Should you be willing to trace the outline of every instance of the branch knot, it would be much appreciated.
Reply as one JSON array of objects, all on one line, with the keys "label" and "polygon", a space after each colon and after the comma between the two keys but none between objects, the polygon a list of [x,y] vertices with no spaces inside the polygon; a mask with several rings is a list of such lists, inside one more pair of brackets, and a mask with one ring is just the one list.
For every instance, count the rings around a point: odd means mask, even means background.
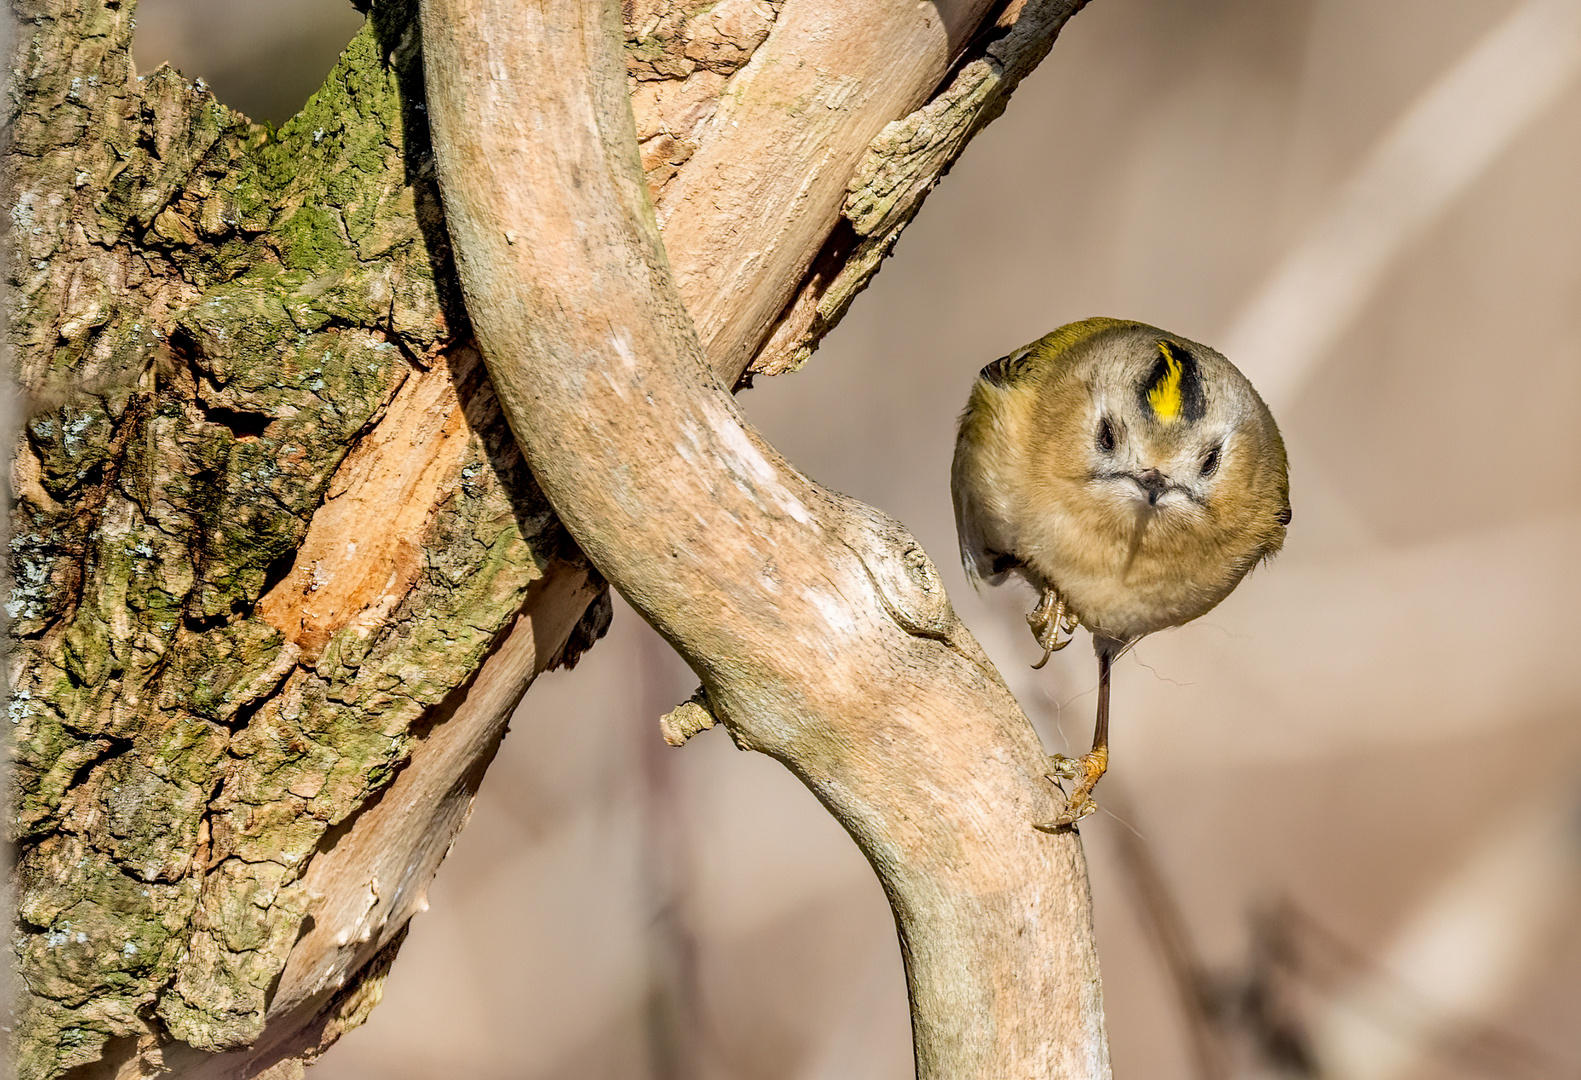
[{"label": "branch knot", "polygon": [[948,641],[959,624],[935,566],[920,544],[902,524],[870,506],[844,497],[839,527],[842,540],[858,555],[890,617],[909,634]]}]

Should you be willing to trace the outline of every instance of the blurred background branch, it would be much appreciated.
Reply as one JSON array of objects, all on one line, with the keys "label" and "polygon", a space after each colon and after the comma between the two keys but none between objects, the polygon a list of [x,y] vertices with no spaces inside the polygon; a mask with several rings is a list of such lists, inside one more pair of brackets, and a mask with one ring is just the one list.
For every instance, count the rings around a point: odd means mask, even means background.
[{"label": "blurred background branch", "polygon": [[1279,261],[1227,331],[1223,343],[1275,409],[1290,401],[1378,292],[1391,265],[1455,204],[1524,130],[1571,88],[1581,73],[1581,6],[1571,0],[1526,0],[1496,21],[1475,45],[1427,85],[1390,124]]}]

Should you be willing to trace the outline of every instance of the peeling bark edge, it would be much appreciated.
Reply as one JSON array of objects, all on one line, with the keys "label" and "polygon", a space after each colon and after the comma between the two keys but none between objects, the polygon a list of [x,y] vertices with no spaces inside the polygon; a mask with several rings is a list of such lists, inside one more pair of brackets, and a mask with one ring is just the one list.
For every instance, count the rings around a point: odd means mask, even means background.
[{"label": "peeling bark edge", "polygon": [[923,106],[902,119],[891,122],[870,145],[849,184],[839,226],[830,237],[748,369],[749,374],[777,375],[799,369],[811,356],[825,335],[841,321],[856,296],[867,287],[924,201],[978,132],[1002,114],[1019,82],[1045,58],[1066,21],[1085,6],[1086,0],[1014,0],[954,68],[950,81]]},{"label": "peeling bark edge", "polygon": [[931,563],[900,526],[800,476],[747,426],[711,372],[671,276],[638,162],[634,128],[617,57],[618,12],[612,4],[583,0],[572,9],[488,0],[422,0],[427,93],[444,203],[468,307],[505,412],[546,494],[593,563],[698,670],[708,697],[738,743],[782,759],[842,821],[879,873],[896,915],[910,987],[919,1078],[1110,1075],[1084,865],[1075,833],[1047,837],[1031,829],[1054,805],[1036,736],[975,643],[949,610]]}]

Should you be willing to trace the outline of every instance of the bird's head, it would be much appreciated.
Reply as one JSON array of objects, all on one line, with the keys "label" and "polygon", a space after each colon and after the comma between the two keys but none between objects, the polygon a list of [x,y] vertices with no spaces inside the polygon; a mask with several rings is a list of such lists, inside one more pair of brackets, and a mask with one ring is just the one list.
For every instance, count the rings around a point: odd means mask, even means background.
[{"label": "bird's head", "polygon": [[1244,376],[1217,352],[1133,323],[1091,340],[1093,354],[1087,368],[1092,393],[1087,413],[1085,489],[1115,511],[1133,517],[1139,533],[1153,526],[1172,530],[1243,528],[1255,518],[1282,534],[1289,515],[1283,446],[1268,410]]}]

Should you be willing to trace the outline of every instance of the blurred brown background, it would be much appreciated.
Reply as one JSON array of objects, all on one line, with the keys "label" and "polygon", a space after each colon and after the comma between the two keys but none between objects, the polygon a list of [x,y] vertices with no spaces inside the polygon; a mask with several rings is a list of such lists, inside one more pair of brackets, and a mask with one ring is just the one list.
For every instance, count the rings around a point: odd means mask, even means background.
[{"label": "blurred brown background", "polygon": [[[1083,642],[1035,674],[1023,591],[971,592],[956,566],[947,479],[954,419],[977,367],[1065,321],[1096,314],[1139,318],[1219,346],[1265,390],[1290,444],[1295,515],[1287,551],[1198,624],[1148,639],[1117,668],[1113,770],[1098,794],[1107,812],[1085,822],[1116,1076],[1162,1080],[1198,1075],[1191,1011],[1157,945],[1161,925],[1204,966],[1220,1022],[1195,1027],[1228,1049],[1233,1076],[1320,1075],[1338,1080],[1581,1076],[1581,571],[1581,0],[1095,0],[930,200],[877,281],[806,369],[745,394],[748,413],[802,470],[905,521],[934,556],[964,617],[1005,673],[1051,750],[1082,749],[1090,735],[1095,669]],[[784,769],[709,732],[681,751],[661,745],[655,720],[695,683],[649,628],[622,605],[610,636],[572,673],[547,676],[530,693],[371,1020],[314,1069],[319,1080],[363,1077],[899,1079],[912,1075],[903,979],[891,920],[874,876],[836,824]],[[137,59],[144,70],[167,59],[254,119],[284,120],[322,78],[359,19],[337,0],[141,0]]]}]

